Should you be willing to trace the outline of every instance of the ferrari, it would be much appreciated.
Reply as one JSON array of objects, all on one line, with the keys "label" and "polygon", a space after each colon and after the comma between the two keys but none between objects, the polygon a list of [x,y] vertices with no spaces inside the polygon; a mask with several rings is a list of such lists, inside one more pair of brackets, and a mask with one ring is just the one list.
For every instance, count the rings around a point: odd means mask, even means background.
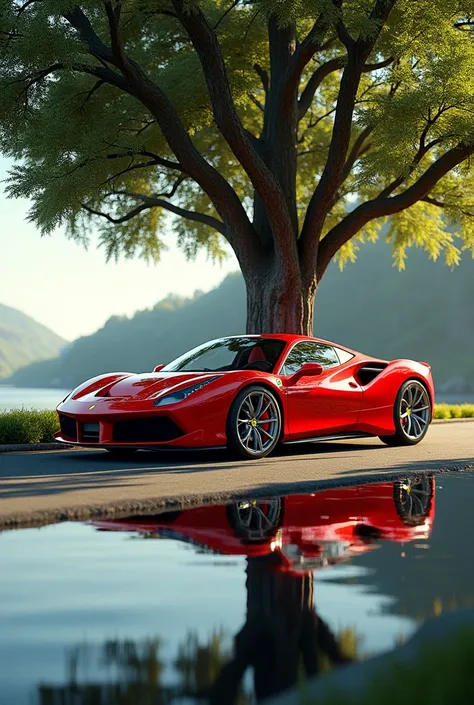
[{"label": "ferrari", "polygon": [[435,516],[435,484],[433,476],[411,476],[393,482],[377,483],[318,491],[311,494],[280,497],[243,499],[227,505],[202,506],[183,511],[166,511],[152,515],[138,515],[120,519],[95,520],[90,524],[99,530],[133,532],[148,538],[173,539],[218,554],[260,557],[272,554],[280,559],[274,563],[278,572],[297,572],[322,568],[374,549],[379,539],[405,543],[430,538]]},{"label": "ferrari", "polygon": [[434,387],[429,363],[403,359],[386,362],[320,339],[286,334],[226,336],[196,347],[168,364],[156,366],[152,373],[115,372],[92,378],[75,389],[58,406],[60,429],[55,438],[66,444],[103,448],[121,456],[139,449],[204,449],[226,447],[238,459],[259,459],[268,455],[280,444],[360,438],[377,436],[387,445],[415,445],[423,439],[431,422],[434,400]]}]

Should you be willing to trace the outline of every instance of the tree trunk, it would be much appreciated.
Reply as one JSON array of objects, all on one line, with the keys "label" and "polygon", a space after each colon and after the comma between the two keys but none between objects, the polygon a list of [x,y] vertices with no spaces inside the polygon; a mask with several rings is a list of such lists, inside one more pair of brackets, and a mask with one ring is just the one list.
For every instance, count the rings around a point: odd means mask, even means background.
[{"label": "tree trunk", "polygon": [[316,292],[316,280],[314,279],[308,284],[303,283],[299,274],[289,277],[279,272],[272,271],[260,273],[254,276],[246,276],[247,300],[247,333],[290,333],[313,336],[314,301]]}]

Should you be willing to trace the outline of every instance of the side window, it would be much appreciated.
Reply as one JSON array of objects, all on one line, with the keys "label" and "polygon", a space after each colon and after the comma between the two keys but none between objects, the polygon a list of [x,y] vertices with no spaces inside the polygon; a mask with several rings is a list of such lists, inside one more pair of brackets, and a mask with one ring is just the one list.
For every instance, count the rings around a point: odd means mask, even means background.
[{"label": "side window", "polygon": [[348,352],[348,351],[338,348],[334,348],[341,364],[343,364],[347,362],[353,358],[354,354]]},{"label": "side window", "polygon": [[305,341],[295,345],[290,352],[286,360],[282,370],[282,374],[287,375],[293,374],[300,369],[303,364],[308,363],[319,363],[325,368],[341,364],[333,348],[326,345],[309,341]]}]

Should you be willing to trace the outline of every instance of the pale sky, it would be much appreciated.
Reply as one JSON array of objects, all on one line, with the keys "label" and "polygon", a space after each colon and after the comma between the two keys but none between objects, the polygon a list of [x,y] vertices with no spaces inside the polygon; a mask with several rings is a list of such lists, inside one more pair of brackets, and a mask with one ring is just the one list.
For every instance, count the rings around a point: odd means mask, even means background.
[{"label": "pale sky", "polygon": [[[170,293],[191,296],[197,288],[206,291],[214,287],[230,272],[239,269],[233,254],[223,265],[213,264],[203,253],[190,263],[175,245],[172,232],[165,240],[169,248],[158,265],[148,265],[139,259],[106,263],[104,251],[96,246],[97,240],[92,233],[90,246],[87,251],[81,246],[67,239],[62,231],[58,230],[49,237],[42,237],[32,224],[25,219],[30,206],[28,201],[7,199],[4,193],[4,184],[0,182],[0,303],[19,309],[69,340],[94,332],[112,315],[131,315],[139,309],[149,308]],[[0,156],[0,180],[4,180],[10,162]]]}]

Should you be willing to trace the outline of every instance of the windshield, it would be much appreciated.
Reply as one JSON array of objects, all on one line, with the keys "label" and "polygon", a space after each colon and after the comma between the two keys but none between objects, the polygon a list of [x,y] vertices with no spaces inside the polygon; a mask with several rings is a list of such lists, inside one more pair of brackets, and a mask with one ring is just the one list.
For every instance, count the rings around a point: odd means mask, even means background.
[{"label": "windshield", "polygon": [[272,372],[279,357],[285,346],[284,341],[270,338],[250,337],[224,338],[206,343],[184,354],[164,367],[162,372],[175,371],[192,372],[190,371],[225,371],[251,369],[267,372]]}]

